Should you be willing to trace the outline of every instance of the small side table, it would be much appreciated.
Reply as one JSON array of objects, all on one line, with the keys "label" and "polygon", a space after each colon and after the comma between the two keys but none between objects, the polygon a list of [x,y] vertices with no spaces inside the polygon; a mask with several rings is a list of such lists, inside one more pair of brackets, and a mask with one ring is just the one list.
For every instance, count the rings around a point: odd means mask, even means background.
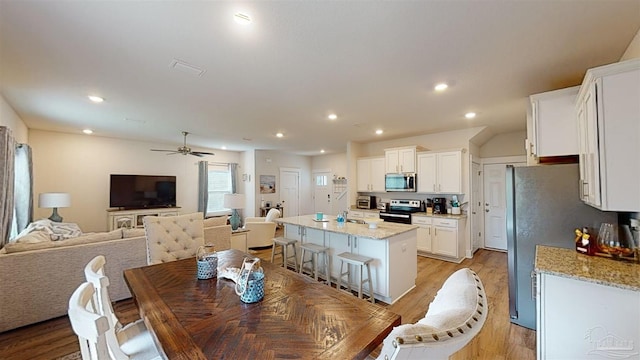
[{"label": "small side table", "polygon": [[231,239],[231,245],[230,245],[232,249],[236,249],[245,252],[247,252],[247,235],[250,230],[240,228],[232,232]]}]

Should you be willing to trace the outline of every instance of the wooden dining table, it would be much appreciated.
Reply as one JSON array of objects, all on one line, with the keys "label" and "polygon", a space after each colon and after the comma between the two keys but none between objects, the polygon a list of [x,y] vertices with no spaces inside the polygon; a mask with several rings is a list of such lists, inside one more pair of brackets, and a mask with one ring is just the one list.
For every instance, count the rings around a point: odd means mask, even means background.
[{"label": "wooden dining table", "polygon": [[[125,270],[124,276],[144,321],[162,352],[169,359],[363,359],[383,341],[393,328],[402,322],[399,315],[308,277],[267,262],[261,262],[265,277],[265,295],[260,302],[249,304],[243,303],[235,292],[235,282],[219,277],[198,281],[195,257],[176,261]],[[231,267],[240,268],[245,257],[252,256],[238,250],[219,251],[219,270]]]}]

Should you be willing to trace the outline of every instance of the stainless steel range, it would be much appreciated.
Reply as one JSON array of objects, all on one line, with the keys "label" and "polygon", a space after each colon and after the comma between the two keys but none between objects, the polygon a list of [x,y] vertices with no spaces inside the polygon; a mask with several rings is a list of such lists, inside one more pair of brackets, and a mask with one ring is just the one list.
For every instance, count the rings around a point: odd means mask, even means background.
[{"label": "stainless steel range", "polygon": [[388,210],[380,210],[380,218],[385,221],[398,223],[411,224],[411,214],[417,212],[424,211],[421,200],[391,200],[387,209]]}]

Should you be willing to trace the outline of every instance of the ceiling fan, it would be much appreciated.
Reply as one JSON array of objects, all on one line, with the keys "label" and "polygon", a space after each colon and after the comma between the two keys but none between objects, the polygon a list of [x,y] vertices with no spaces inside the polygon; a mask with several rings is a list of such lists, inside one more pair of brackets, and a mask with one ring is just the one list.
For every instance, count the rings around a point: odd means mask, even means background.
[{"label": "ceiling fan", "polygon": [[186,142],[186,138],[189,133],[190,132],[182,131],[182,133],[184,137],[184,141],[183,146],[178,147],[177,150],[170,150],[152,149],[149,150],[153,151],[161,151],[169,153],[167,155],[179,154],[186,155],[192,155],[200,157],[202,157],[205,155],[215,155],[214,153],[208,152],[204,152],[192,151],[190,147],[187,146]]}]

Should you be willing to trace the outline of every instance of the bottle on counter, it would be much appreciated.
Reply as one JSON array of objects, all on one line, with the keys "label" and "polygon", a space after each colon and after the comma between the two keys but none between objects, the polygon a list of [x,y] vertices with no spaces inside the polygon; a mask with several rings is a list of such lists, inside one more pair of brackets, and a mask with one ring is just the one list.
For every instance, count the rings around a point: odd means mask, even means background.
[{"label": "bottle on counter", "polygon": [[589,233],[588,228],[584,227],[582,230],[578,229],[575,230],[576,237],[575,241],[576,251],[583,254],[588,255],[595,255],[596,249],[596,245]]}]

